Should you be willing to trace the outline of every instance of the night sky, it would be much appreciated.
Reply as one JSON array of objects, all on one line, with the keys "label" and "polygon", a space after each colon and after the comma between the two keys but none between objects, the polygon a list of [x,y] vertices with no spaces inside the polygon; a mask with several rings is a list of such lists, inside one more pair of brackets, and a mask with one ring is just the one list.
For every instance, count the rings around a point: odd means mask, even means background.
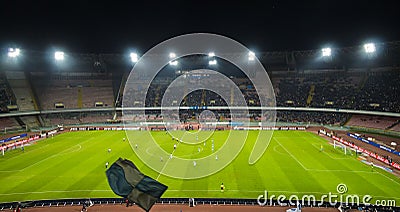
[{"label": "night sky", "polygon": [[235,39],[257,52],[264,51],[299,50],[318,49],[327,44],[336,47],[359,45],[367,41],[384,42],[400,40],[400,10],[395,1],[373,0],[314,0],[304,1],[296,0],[250,1],[220,1],[216,0],[186,1],[143,1],[137,2],[125,0],[91,1],[82,0],[76,1],[43,0],[39,1],[1,0],[0,5],[0,47],[4,49],[12,45],[31,50],[46,51],[52,48],[60,48],[67,52],[98,53],[123,53],[132,49],[142,53],[162,41],[181,34],[197,32],[206,32],[220,34]]}]

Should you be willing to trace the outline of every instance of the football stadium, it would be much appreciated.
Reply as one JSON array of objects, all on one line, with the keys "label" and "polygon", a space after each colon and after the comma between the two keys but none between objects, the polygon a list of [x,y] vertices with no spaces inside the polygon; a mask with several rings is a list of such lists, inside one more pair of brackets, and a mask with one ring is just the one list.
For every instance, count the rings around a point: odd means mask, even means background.
[{"label": "football stadium", "polygon": [[400,41],[370,41],[356,45],[342,46],[327,45],[319,49],[268,51],[256,51],[235,40],[234,36],[228,37],[215,33],[183,33],[166,39],[144,52],[111,53],[68,51],[61,48],[50,51],[29,49],[18,45],[1,46],[0,68],[0,211],[242,211],[400,211]]}]

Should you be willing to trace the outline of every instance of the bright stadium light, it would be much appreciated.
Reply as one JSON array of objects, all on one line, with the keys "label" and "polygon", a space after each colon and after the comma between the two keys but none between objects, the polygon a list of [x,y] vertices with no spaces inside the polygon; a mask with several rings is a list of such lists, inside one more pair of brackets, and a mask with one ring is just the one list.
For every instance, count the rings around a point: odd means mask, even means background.
[{"label": "bright stadium light", "polygon": [[364,49],[366,53],[374,53],[376,50],[375,44],[373,43],[368,43],[364,44]]},{"label": "bright stadium light", "polygon": [[64,60],[64,52],[60,51],[56,51],[54,55],[54,57],[56,61],[60,61]]},{"label": "bright stadium light", "polygon": [[215,53],[213,52],[211,52],[207,55],[210,57],[214,57],[215,55]]},{"label": "bright stadium light", "polygon": [[176,54],[172,52],[170,53],[169,54],[169,58],[172,59],[176,58]]},{"label": "bright stadium light", "polygon": [[332,53],[331,48],[322,48],[321,52],[322,50],[322,56],[325,57],[330,57],[331,55],[331,51]]},{"label": "bright stadium light", "polygon": [[138,60],[138,54],[136,53],[132,53],[134,52],[130,53],[131,62],[136,63]]},{"label": "bright stadium light", "polygon": [[255,59],[255,53],[251,51],[248,53],[248,60],[250,61],[254,61]]},{"label": "bright stadium light", "polygon": [[174,61],[170,61],[169,64],[173,66],[177,66],[178,65],[178,61],[176,60]]},{"label": "bright stadium light", "polygon": [[209,61],[209,65],[216,65],[217,64],[217,60],[214,59],[214,60]]},{"label": "bright stadium light", "polygon": [[20,49],[18,48],[9,48],[8,51],[8,57],[13,58],[15,58],[19,56],[20,54]]}]

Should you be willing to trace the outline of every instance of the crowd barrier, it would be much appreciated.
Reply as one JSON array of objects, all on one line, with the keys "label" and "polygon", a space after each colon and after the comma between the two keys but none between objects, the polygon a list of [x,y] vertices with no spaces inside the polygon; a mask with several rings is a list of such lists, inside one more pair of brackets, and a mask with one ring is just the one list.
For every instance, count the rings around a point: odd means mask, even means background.
[{"label": "crowd barrier", "polygon": [[33,141],[37,140],[41,138],[41,136],[37,135],[34,136],[29,138],[6,144],[7,145],[0,146],[0,150],[5,150],[9,149],[16,148],[19,146],[21,146]]},{"label": "crowd barrier", "polygon": [[24,134],[18,135],[4,139],[2,139],[0,140],[0,144],[3,143],[11,141],[20,139],[26,137],[27,135],[25,132]]},{"label": "crowd barrier", "polygon": [[400,152],[398,152],[392,149],[380,144],[374,142],[366,139],[364,138],[351,133],[347,133],[347,135],[358,140],[362,141],[366,143],[374,146],[389,152],[394,154],[400,156]]},{"label": "crowd barrier", "polygon": [[[262,207],[266,206],[289,207],[297,206],[287,200],[281,201],[275,200],[271,201],[267,201],[267,204],[261,206],[256,199],[221,198],[162,198],[155,203],[158,205],[189,205],[189,199],[194,200],[194,205],[199,205],[222,206],[226,205],[235,206],[257,206]],[[0,203],[0,211],[7,210],[13,210],[19,205],[20,208],[33,208],[56,207],[81,206],[89,201],[94,205],[126,205],[125,199],[121,198],[93,198],[89,199],[85,199],[67,199],[43,200],[19,202]],[[306,201],[302,203],[302,207],[337,208],[341,207],[343,209],[361,209],[366,211],[370,210],[385,211],[399,211],[400,207],[388,206],[367,205],[363,204],[356,205],[337,202],[334,204],[327,202],[316,202],[317,206],[313,203],[309,203]]]}]

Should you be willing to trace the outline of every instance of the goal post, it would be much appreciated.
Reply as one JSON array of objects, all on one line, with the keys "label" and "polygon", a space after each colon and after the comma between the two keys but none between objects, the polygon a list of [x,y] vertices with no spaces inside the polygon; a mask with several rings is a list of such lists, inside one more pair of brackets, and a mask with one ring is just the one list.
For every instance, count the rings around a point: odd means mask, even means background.
[{"label": "goal post", "polygon": [[347,146],[341,143],[334,141],[334,145],[333,143],[334,149],[335,149],[345,154],[346,155],[357,155],[357,150],[353,148]]}]

